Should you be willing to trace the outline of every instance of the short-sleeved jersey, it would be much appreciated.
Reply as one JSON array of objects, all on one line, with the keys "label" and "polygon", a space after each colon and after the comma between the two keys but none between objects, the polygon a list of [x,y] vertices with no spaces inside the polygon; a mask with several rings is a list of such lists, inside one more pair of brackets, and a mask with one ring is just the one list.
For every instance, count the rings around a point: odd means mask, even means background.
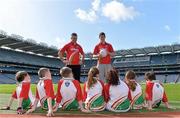
[{"label": "short-sleeved jersey", "polygon": [[159,82],[155,81],[146,81],[146,89],[145,93],[146,91],[145,95],[146,93],[145,99],[148,100],[152,101],[153,104],[160,100],[164,101],[162,102],[167,102],[168,101],[167,98],[166,94],[163,87]]},{"label": "short-sleeved jersey", "polygon": [[111,105],[113,108],[113,104],[114,106],[116,102],[120,101],[124,102],[123,101],[129,98],[130,91],[126,83],[120,80],[119,85],[112,85],[106,84],[105,87],[106,98],[107,104]]},{"label": "short-sleeved jersey", "polygon": [[105,98],[104,85],[104,83],[102,81],[98,80],[97,81],[97,82],[88,89],[87,86],[87,81],[84,85],[83,94],[83,101],[86,103],[88,103],[93,97],[102,96]]},{"label": "short-sleeved jersey", "polygon": [[16,99],[22,98],[26,100],[27,100],[29,97],[31,101],[34,101],[34,96],[33,98],[32,92],[30,86],[31,85],[30,82],[22,82],[18,84],[15,91],[13,92],[12,97]]},{"label": "short-sleeved jersey", "polygon": [[[107,43],[102,44],[104,43],[100,43],[95,46],[93,54],[95,55],[99,54],[102,49],[106,49],[107,51],[112,53],[113,51],[114,53],[114,50],[111,44]],[[103,59],[98,59],[98,63],[101,64],[110,64],[111,62],[111,56],[110,55],[106,55],[108,56],[101,58]]]},{"label": "short-sleeved jersey", "polygon": [[58,84],[58,86],[56,100],[57,103],[61,103],[63,105],[67,102],[73,100],[81,101],[82,99],[82,93],[81,89],[80,84],[78,81],[71,78],[64,78],[60,80]]},{"label": "short-sleeved jersey", "polygon": [[53,85],[52,80],[48,79],[44,79],[46,80],[40,80],[37,85],[36,92],[36,98],[42,100],[40,99],[46,98],[46,99],[50,97],[50,98],[54,99],[55,98]]},{"label": "short-sleeved jersey", "polygon": [[130,90],[131,97],[131,101],[133,101],[138,98],[138,97],[142,95],[142,88],[139,83],[136,82],[136,89],[134,91]]},{"label": "short-sleeved jersey", "polygon": [[68,60],[70,61],[71,56],[74,55],[73,59],[72,60],[71,65],[79,65],[80,63],[79,64],[80,60],[80,54],[83,55],[84,55],[84,52],[82,48],[79,44],[71,42],[67,44],[61,49],[60,48],[60,52],[64,54],[65,53],[66,53],[67,59]]}]

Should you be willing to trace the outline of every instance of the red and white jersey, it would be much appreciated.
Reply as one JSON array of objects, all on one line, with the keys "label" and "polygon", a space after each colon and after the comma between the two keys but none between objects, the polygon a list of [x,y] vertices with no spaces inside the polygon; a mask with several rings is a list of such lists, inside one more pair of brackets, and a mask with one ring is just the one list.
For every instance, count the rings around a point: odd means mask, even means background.
[{"label": "red and white jersey", "polygon": [[130,97],[131,96],[130,100],[133,101],[134,101],[142,95],[142,88],[139,83],[136,82],[136,89],[134,91],[130,90],[130,95],[131,93]]},{"label": "red and white jersey", "polygon": [[[97,55],[98,54],[99,54],[101,49],[106,49],[107,51],[112,53],[113,51],[114,53],[114,50],[111,44],[110,44],[106,42],[103,44],[104,43],[100,43],[95,46],[93,54]],[[110,64],[111,62],[111,56],[110,55],[106,55],[108,56],[101,58],[103,59],[98,59],[98,63],[101,64]]]},{"label": "red and white jersey", "polygon": [[24,82],[19,83],[17,86],[15,91],[13,92],[12,97],[16,99],[22,98],[26,100],[29,98],[31,101],[32,102],[34,102],[34,95],[33,97],[31,89],[30,84],[31,86],[30,82],[22,81]]},{"label": "red and white jersey", "polygon": [[119,85],[114,85],[106,84],[105,86],[105,90],[106,96],[107,106],[112,107],[116,104],[116,102],[122,101],[122,102],[128,98],[129,96],[129,89],[126,83],[120,80],[119,83]]},{"label": "red and white jersey", "polygon": [[83,101],[86,103],[88,103],[92,98],[102,96],[105,98],[104,85],[104,83],[102,81],[98,80],[97,81],[97,82],[88,89],[87,86],[87,81],[84,85],[83,94],[84,92],[83,97]]},{"label": "red and white jersey", "polygon": [[76,99],[77,101],[81,101],[82,99],[82,93],[80,85],[80,83],[76,80],[72,78],[64,78],[60,80],[58,84],[58,86],[56,100],[57,103],[61,103],[61,105],[63,105],[67,103],[68,102],[72,101]]},{"label": "red and white jersey", "polygon": [[50,97],[53,99],[55,98],[53,84],[52,80],[48,79],[42,79],[38,82],[36,90],[36,98],[41,100],[42,99],[46,98],[44,99],[46,99]]},{"label": "red and white jersey", "polygon": [[71,63],[73,65],[79,65],[80,59],[80,54],[83,55],[84,55],[84,52],[82,48],[79,44],[75,43],[74,44],[71,40],[71,42],[67,44],[61,49],[60,48],[60,52],[64,54],[65,52],[67,56],[67,60],[71,61],[70,60],[72,54],[73,55],[74,53],[74,55],[73,59]]},{"label": "red and white jersey", "polygon": [[155,103],[161,100],[164,102],[167,102],[168,101],[166,95],[166,94],[162,85],[157,81],[146,81],[146,100],[148,100],[152,101],[152,104],[157,104]]}]

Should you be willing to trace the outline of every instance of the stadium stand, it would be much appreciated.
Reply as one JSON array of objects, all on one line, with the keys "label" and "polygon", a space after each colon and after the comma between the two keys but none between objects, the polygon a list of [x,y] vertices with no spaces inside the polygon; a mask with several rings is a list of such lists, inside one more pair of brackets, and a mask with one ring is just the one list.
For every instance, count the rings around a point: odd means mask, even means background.
[{"label": "stadium stand", "polygon": [[[38,79],[37,72],[40,67],[49,67],[52,73],[53,81],[55,84],[60,79],[59,70],[62,66],[64,66],[62,62],[57,58],[58,50],[55,46],[49,46],[44,43],[38,43],[32,39],[25,39],[21,36],[13,34],[8,36],[7,33],[3,31],[0,31],[0,83],[6,84],[7,83],[15,83],[14,75],[17,71],[24,70],[30,73],[33,83],[36,83]],[[136,48],[124,50],[117,50],[114,58],[112,59],[112,63],[115,68],[117,68],[120,74],[120,77],[123,81],[124,75],[127,70],[134,70],[137,74],[137,81],[142,82],[144,81],[144,73],[150,71],[154,71],[157,75],[157,79],[163,82],[176,82],[174,83],[180,82],[180,44],[175,44],[171,45],[167,45],[154,47]],[[83,82],[87,80],[87,73],[90,67],[97,65],[97,59],[90,59],[90,53],[86,53],[85,63],[82,65],[81,76],[82,74],[81,81]]]}]

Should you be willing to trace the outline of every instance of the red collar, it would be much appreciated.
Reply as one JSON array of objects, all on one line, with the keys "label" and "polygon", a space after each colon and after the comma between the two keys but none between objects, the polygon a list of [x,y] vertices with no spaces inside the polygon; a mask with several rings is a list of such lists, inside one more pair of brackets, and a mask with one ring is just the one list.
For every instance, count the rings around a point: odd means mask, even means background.
[{"label": "red collar", "polygon": [[78,44],[71,41],[70,44],[73,45],[78,45]]},{"label": "red collar", "polygon": [[100,42],[99,45],[106,45],[107,43],[106,42],[104,43]]}]

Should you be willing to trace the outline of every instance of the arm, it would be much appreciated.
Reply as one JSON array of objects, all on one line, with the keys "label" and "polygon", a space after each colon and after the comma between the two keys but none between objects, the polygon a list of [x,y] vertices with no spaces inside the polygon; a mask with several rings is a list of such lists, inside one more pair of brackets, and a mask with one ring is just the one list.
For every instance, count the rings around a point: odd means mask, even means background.
[{"label": "arm", "polygon": [[97,58],[101,59],[103,57],[99,54],[99,50],[97,44],[94,49],[92,57],[95,58]]},{"label": "arm", "polygon": [[104,99],[105,101],[106,99],[105,92],[105,88],[104,83],[100,80],[99,80],[102,86],[102,95]]},{"label": "arm", "polygon": [[36,108],[39,101],[40,100],[36,98],[33,104],[32,108],[27,111],[26,114],[29,114],[35,111]]},{"label": "arm", "polygon": [[62,54],[61,50],[59,50],[58,55],[61,61],[64,61],[63,56],[63,52]]},{"label": "arm", "polygon": [[76,98],[78,102],[80,109],[82,112],[89,112],[89,110],[85,110],[83,106],[82,97],[82,93],[80,83],[76,80],[73,81],[73,82],[77,90]]},{"label": "arm", "polygon": [[150,110],[152,110],[152,95],[153,83],[146,83],[146,94],[145,98],[147,102],[147,106],[148,104],[147,108]]},{"label": "arm", "polygon": [[52,80],[48,79],[44,81],[44,86],[46,94],[48,106],[48,111],[47,116],[54,116],[52,108],[52,100],[54,97],[54,90]]},{"label": "arm", "polygon": [[83,64],[84,62],[85,55],[83,50],[81,46],[80,47],[79,51],[81,55],[81,62],[79,63]]},{"label": "arm", "polygon": [[167,108],[172,108],[169,104],[165,91],[164,90],[163,99],[162,100]]},{"label": "arm", "polygon": [[115,52],[108,52],[106,53],[112,57],[116,56],[115,55]]},{"label": "arm", "polygon": [[83,101],[85,101],[87,97],[86,86],[87,83],[84,83],[83,90]]},{"label": "arm", "polygon": [[18,108],[22,108],[22,104],[23,98],[19,98],[18,101]]},{"label": "arm", "polygon": [[110,85],[108,84],[106,84],[105,87],[105,98],[106,104],[108,102],[110,97],[109,92]]},{"label": "arm", "polygon": [[25,112],[22,108],[22,103],[24,99],[28,99],[29,97],[30,83],[28,82],[23,82],[22,85],[22,89],[20,93],[20,95],[18,99],[18,103],[17,114],[24,114]]},{"label": "arm", "polygon": [[36,108],[39,101],[39,94],[37,88],[36,89],[36,98],[33,104],[32,108],[27,111],[27,114],[32,113],[34,111],[35,111]]},{"label": "arm", "polygon": [[52,98],[50,96],[48,99],[47,97],[48,106],[48,110],[49,108],[47,115],[48,116],[54,116],[52,106]]},{"label": "arm", "polygon": [[60,92],[61,86],[63,82],[63,80],[60,80],[58,84],[57,92],[56,97],[56,103],[53,108],[53,111],[57,111],[60,103],[62,99],[62,96]]},{"label": "arm", "polygon": [[69,63],[69,61],[64,59],[64,54],[68,48],[68,45],[66,45],[61,49],[59,50],[58,55],[61,61],[65,64]]},{"label": "arm", "polygon": [[107,54],[111,56],[112,57],[116,56],[115,55],[115,52],[112,46],[113,45],[109,45],[109,51],[107,51]]}]

